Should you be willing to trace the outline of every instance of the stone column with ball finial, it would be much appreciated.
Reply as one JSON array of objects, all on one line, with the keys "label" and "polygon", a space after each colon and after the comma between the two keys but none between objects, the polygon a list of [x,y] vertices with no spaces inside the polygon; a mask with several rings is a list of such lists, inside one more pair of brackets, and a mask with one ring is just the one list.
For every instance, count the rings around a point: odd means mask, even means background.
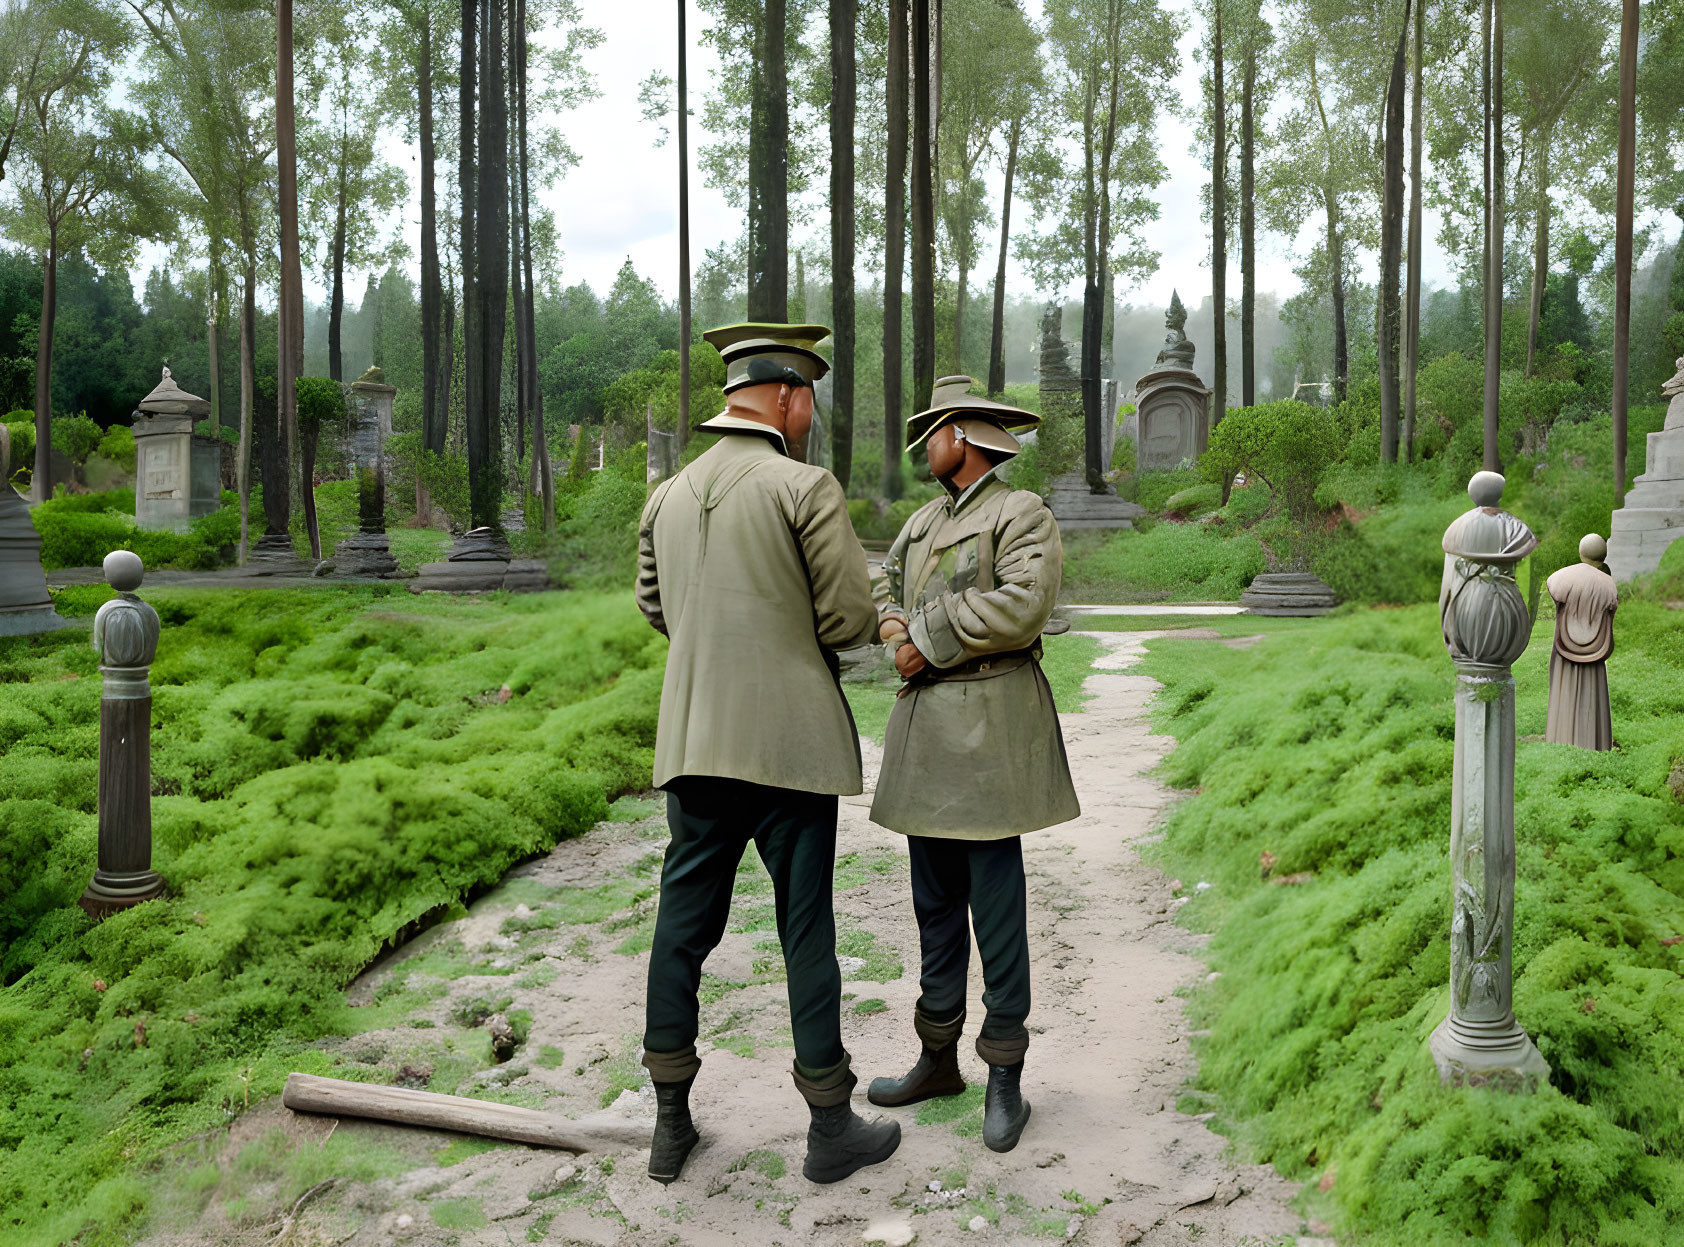
[{"label": "stone column with ball finial", "polygon": [[161,631],[157,612],[134,594],[145,573],[140,557],[122,549],[108,554],[103,563],[106,579],[119,596],[101,606],[94,619],[93,644],[99,654],[103,685],[101,705],[98,792],[98,864],[92,881],[78,903],[95,920],[162,895],[166,884],[151,867],[150,672]]},{"label": "stone column with ball finial", "polygon": [[1443,638],[1456,667],[1455,732],[1450,852],[1453,868],[1450,1011],[1428,1042],[1442,1080],[1449,1085],[1485,1085],[1515,1091],[1533,1090],[1548,1078],[1549,1066],[1514,1017],[1512,1005],[1512,951],[1515,880],[1514,784],[1516,739],[1514,682],[1510,668],[1529,643],[1532,619],[1515,580],[1514,567],[1538,545],[1537,538],[1521,520],[1499,507],[1505,481],[1499,473],[1475,473],[1467,488],[1475,507],[1450,524],[1441,543],[1445,556],[1440,605]]}]

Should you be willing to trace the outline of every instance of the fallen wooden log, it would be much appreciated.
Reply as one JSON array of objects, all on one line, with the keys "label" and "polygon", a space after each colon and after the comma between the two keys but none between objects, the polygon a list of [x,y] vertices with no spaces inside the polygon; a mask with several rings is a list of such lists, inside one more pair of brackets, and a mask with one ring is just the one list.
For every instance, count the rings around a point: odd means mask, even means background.
[{"label": "fallen wooden log", "polygon": [[293,1111],[348,1117],[358,1117],[490,1137],[577,1152],[596,1151],[611,1147],[648,1146],[653,1126],[606,1115],[572,1120],[534,1109],[457,1096],[293,1073],[285,1084],[281,1103]]}]

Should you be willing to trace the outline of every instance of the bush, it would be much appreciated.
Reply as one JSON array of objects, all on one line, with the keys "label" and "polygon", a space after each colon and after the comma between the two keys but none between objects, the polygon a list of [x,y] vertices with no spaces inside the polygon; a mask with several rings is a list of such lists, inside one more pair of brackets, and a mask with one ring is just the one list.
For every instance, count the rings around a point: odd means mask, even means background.
[{"label": "bush", "polygon": [[137,453],[132,427],[127,425],[114,425],[102,435],[97,445],[96,453],[115,464],[131,476],[136,468]]},{"label": "bush", "polygon": [[585,481],[570,480],[564,492],[558,483],[556,552],[551,571],[558,581],[570,587],[619,588],[631,585],[635,576],[638,522],[648,496],[646,446],[641,442],[632,447],[607,453],[605,468],[589,473]]},{"label": "bush", "polygon": [[[35,433],[31,412],[13,412],[3,421],[10,436],[10,477],[13,484],[21,488],[27,484],[32,475],[35,440]],[[12,419],[21,415],[26,419]]]},{"label": "bush", "polygon": [[1263,481],[1286,514],[1299,526],[1308,525],[1316,516],[1315,490],[1323,472],[1338,459],[1342,444],[1340,423],[1336,413],[1293,399],[1231,410],[1212,433],[1208,450],[1200,459],[1200,470],[1205,479],[1221,486],[1240,473]]},{"label": "bush", "polygon": [[848,502],[849,516],[857,536],[863,541],[888,542],[897,537],[907,521],[924,503],[920,500],[903,498],[886,505],[877,500],[865,499],[853,499]]},{"label": "bush", "polygon": [[1159,523],[1149,531],[1108,533],[1074,532],[1066,536],[1063,601],[1229,601],[1237,599],[1254,576],[1264,569],[1264,552],[1256,537],[1245,530],[1226,537],[1212,533],[1203,524]]},{"label": "bush", "polygon": [[99,444],[105,432],[96,422],[84,413],[74,416],[59,416],[51,420],[52,448],[65,455],[75,464],[82,465]]},{"label": "bush", "polygon": [[387,443],[387,452],[391,459],[391,494],[406,498],[414,497],[417,477],[428,492],[433,504],[443,509],[453,527],[464,530],[471,524],[471,508],[466,459],[448,454],[442,455],[424,449],[420,432],[395,434]]},{"label": "bush", "polygon": [[[170,883],[169,896],[92,925],[75,905],[97,851],[98,662],[83,633],[0,639],[0,955],[0,1094],[6,1106],[0,1162],[0,1243],[132,1242],[156,1192],[141,1178],[189,1137],[225,1128],[243,1102],[277,1094],[289,1070],[331,1073],[334,1059],[311,1043],[397,1023],[411,999],[349,1009],[343,986],[406,928],[498,879],[510,866],[605,817],[609,797],[649,782],[664,647],[623,593],[610,598],[540,594],[505,603],[406,597],[400,614],[385,587],[369,590],[164,591],[146,594],[165,621],[153,677],[154,865]],[[114,1186],[133,1193],[116,1209],[105,1198]],[[514,694],[505,704],[483,695],[506,684]]]},{"label": "bush", "polygon": [[42,540],[41,557],[45,570],[100,565],[107,554],[122,548],[139,554],[148,569],[211,570],[227,561],[239,537],[238,497],[232,490],[222,492],[222,505],[216,512],[193,521],[187,534],[140,528],[134,517],[135,498],[133,489],[119,489],[97,494],[64,495],[32,507],[32,520]]},{"label": "bush", "polygon": [[[1220,977],[1192,997],[1192,1025],[1210,1030],[1199,1046],[1198,1086],[1250,1159],[1273,1162],[1291,1177],[1317,1178],[1356,1239],[1373,1243],[1650,1244],[1678,1241],[1684,1214],[1684,1019],[1676,997],[1684,808],[1668,787],[1679,752],[1678,707],[1684,704],[1684,618],[1657,605],[1624,603],[1609,673],[1619,751],[1601,754],[1543,743],[1551,643],[1543,622],[1517,669],[1515,1012],[1552,1066],[1551,1085],[1529,1096],[1441,1088],[1424,1040],[1448,1009],[1449,833],[1454,709],[1436,607],[1362,613],[1297,626],[1251,650],[1154,642],[1143,672],[1165,683],[1154,718],[1180,741],[1162,768],[1169,783],[1196,791],[1171,810],[1157,856],[1168,873],[1213,884],[1179,912],[1192,927],[1216,931],[1208,949]],[[1308,873],[1299,886],[1270,886],[1259,874],[1266,853],[1272,878]]]}]

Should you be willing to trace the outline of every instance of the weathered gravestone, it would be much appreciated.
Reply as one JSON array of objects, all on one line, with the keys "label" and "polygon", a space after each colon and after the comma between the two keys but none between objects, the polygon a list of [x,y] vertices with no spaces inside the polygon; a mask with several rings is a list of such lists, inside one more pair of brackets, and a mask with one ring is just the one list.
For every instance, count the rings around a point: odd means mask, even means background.
[{"label": "weathered gravestone", "polygon": [[1656,570],[1668,545],[1684,536],[1684,356],[1676,360],[1677,374],[1662,386],[1662,395],[1670,399],[1663,430],[1647,436],[1646,472],[1637,477],[1620,510],[1612,514],[1607,560],[1612,575],[1621,582]]},{"label": "weathered gravestone", "polygon": [[359,530],[339,543],[327,566],[333,575],[392,578],[399,574],[399,566],[391,554],[385,519],[385,498],[388,474],[385,446],[391,432],[396,389],[384,382],[382,370],[372,366],[351,387],[344,451],[353,477],[358,483]]},{"label": "weathered gravestone", "polygon": [[1268,572],[1257,575],[1239,599],[1251,614],[1271,616],[1308,617],[1326,614],[1336,605],[1337,600],[1331,588],[1317,576],[1309,572]]},{"label": "weathered gravestone", "polygon": [[1166,345],[1158,355],[1155,368],[1140,378],[1136,386],[1136,416],[1139,467],[1147,470],[1170,469],[1199,456],[1208,448],[1210,391],[1193,370],[1194,345],[1183,333],[1187,314],[1176,292],[1172,292],[1172,301],[1166,317]]},{"label": "weathered gravestone", "polygon": [[1505,483],[1500,473],[1480,472],[1471,479],[1468,491],[1475,507],[1449,525],[1442,542],[1445,559],[1440,599],[1442,635],[1456,668],[1455,731],[1450,853],[1453,867],[1450,1014],[1434,1031],[1428,1043],[1442,1080],[1447,1084],[1484,1085],[1515,1091],[1535,1089],[1548,1078],[1549,1067],[1515,1018],[1512,1007],[1512,961],[1515,848],[1514,824],[1515,688],[1510,667],[1530,642],[1531,616],[1514,578],[1514,566],[1537,546],[1537,538],[1521,520],[1498,507]]},{"label": "weathered gravestone", "polygon": [[57,614],[47,589],[40,553],[42,541],[32,522],[28,504],[10,485],[10,434],[4,425],[0,425],[0,635],[24,635],[57,629],[69,623]]},{"label": "weathered gravestone", "polygon": [[181,390],[165,366],[160,383],[137,405],[132,417],[137,456],[136,477],[136,520],[142,527],[185,533],[193,519],[212,513],[220,506],[222,442],[217,438],[193,432],[194,423],[210,414],[209,401]]},{"label": "weathered gravestone", "polygon": [[1547,589],[1557,608],[1551,660],[1546,740],[1604,752],[1613,748],[1610,704],[1606,662],[1613,646],[1613,618],[1619,600],[1616,585],[1603,562],[1608,546],[1598,534],[1589,534],[1579,543],[1580,563],[1558,570],[1548,578]]},{"label": "weathered gravestone", "polygon": [[106,579],[119,596],[101,606],[95,617],[92,642],[99,653],[103,685],[100,713],[100,744],[98,782],[98,864],[92,881],[78,903],[96,920],[164,894],[165,882],[151,867],[150,667],[155,657],[161,627],[156,611],[132,592],[141,584],[144,570],[141,559],[130,551],[114,551],[103,560]]}]

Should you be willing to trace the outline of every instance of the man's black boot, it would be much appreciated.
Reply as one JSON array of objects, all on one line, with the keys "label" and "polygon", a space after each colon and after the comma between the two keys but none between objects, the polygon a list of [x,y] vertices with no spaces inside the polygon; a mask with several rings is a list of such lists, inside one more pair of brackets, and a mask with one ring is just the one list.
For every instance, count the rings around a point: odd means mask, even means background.
[{"label": "man's black boot", "polygon": [[959,1094],[965,1090],[966,1084],[960,1072],[957,1059],[957,1038],[938,1049],[924,1047],[912,1068],[901,1078],[881,1077],[874,1079],[868,1088],[868,1099],[872,1104],[884,1107],[897,1107],[920,1102],[928,1099]]},{"label": "man's black boot", "polygon": [[856,1115],[847,1101],[831,1106],[810,1105],[812,1119],[808,1135],[808,1150],[803,1169],[804,1176],[815,1183],[826,1184],[841,1181],[861,1168],[887,1160],[896,1150],[900,1141],[899,1122],[879,1119],[867,1120]]},{"label": "man's black boot", "polygon": [[688,1095],[694,1081],[694,1077],[679,1083],[654,1083],[658,1112],[652,1143],[648,1171],[650,1178],[668,1185],[678,1178],[689,1154],[699,1140],[699,1135],[692,1122],[688,1104]]},{"label": "man's black boot", "polygon": [[983,1136],[986,1146],[996,1152],[1008,1152],[1015,1147],[1030,1116],[1030,1105],[1021,1097],[1020,1084],[1023,1062],[1008,1066],[989,1065]]}]

